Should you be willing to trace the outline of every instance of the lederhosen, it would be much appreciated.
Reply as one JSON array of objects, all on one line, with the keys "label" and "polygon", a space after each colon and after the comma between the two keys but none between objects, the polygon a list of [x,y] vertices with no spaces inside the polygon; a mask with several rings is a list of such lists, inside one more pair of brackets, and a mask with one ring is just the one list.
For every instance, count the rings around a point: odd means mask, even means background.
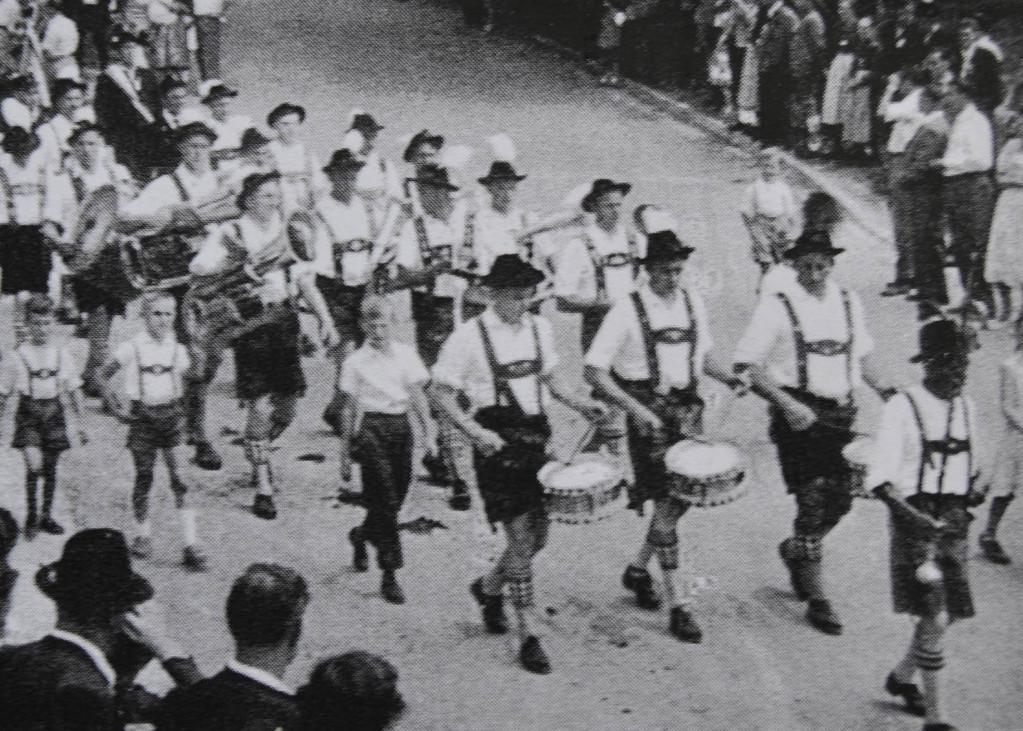
[{"label": "lederhosen", "polygon": [[24,225],[17,223],[17,212],[14,199],[17,193],[31,193],[37,196],[40,212],[43,208],[45,192],[45,170],[40,168],[36,183],[11,184],[5,171],[0,166],[0,183],[7,202],[8,222],[0,226],[0,270],[3,276],[0,280],[0,294],[15,294],[22,291],[45,294],[48,290],[49,278],[52,267],[51,251],[44,241],[41,224]]},{"label": "lederhosen", "polygon": [[[435,295],[431,286],[428,291],[411,290],[411,312],[416,328],[416,342],[418,352],[426,367],[432,367],[436,362],[443,344],[453,331],[455,324],[454,298]],[[412,220],[423,267],[427,267],[439,261],[453,262],[453,246],[430,246],[425,219],[421,216],[417,216]]]},{"label": "lederhosen", "polygon": [[[631,266],[634,279],[639,273],[639,252],[636,242],[632,236],[627,236],[628,248],[628,253],[617,252],[601,257],[588,233],[584,231],[582,237],[595,271],[597,297],[607,291],[606,284],[605,267],[618,267]],[[581,340],[583,352],[588,350],[607,313],[591,311],[582,313],[581,330]]]},{"label": "lederhosen", "polygon": [[14,422],[14,431],[11,447],[18,449],[36,447],[44,451],[57,452],[69,449],[71,445],[68,438],[63,405],[59,396],[48,398],[36,398],[34,394],[35,381],[57,379],[61,369],[61,350],[57,348],[57,362],[53,369],[41,368],[33,369],[27,357],[20,350],[16,351],[22,362],[28,375],[29,393],[20,395]]},{"label": "lederhosen", "polygon": [[[249,401],[271,394],[284,395],[303,395],[306,390],[306,382],[302,368],[299,342],[301,333],[299,317],[290,300],[267,304],[255,296],[247,305],[249,310],[246,315],[253,318],[265,315],[273,315],[268,321],[235,338],[232,344],[234,354],[236,375],[236,394],[239,399]],[[230,255],[239,261],[246,261],[249,255],[243,244],[243,235],[236,221],[233,226],[233,236],[224,236],[222,240],[226,245]]]},{"label": "lederhosen", "polygon": [[[937,540],[921,536],[903,519],[892,516],[890,554],[893,606],[896,613],[910,613],[920,616],[934,616],[944,609],[956,620],[975,615],[968,575],[968,529],[973,517],[968,510],[967,496],[972,478],[972,446],[965,401],[961,397],[951,401],[945,438],[936,440],[927,439],[919,404],[910,393],[904,392],[912,411],[921,442],[921,456],[918,472],[916,493],[906,499],[913,508],[948,524]],[[966,453],[968,481],[956,492],[946,492],[946,470],[949,457]],[[929,551],[934,551],[934,558],[943,573],[943,582],[931,587],[921,584],[916,578],[916,569],[927,560]],[[965,433],[962,439],[950,436],[957,402],[961,405]],[[923,491],[927,469],[938,469],[937,493]]]},{"label": "lederhosen", "polygon": [[[116,247],[105,247],[98,256],[95,265],[90,268],[90,277],[78,274],[72,275],[72,286],[77,303],[82,312],[89,313],[101,307],[105,307],[108,316],[125,316],[125,299],[114,296],[112,291],[99,286],[91,280],[91,275],[101,275],[115,268],[121,268],[120,255]],[[69,177],[77,203],[81,205],[88,194],[83,179],[69,174]],[[112,174],[111,181],[115,180]]]},{"label": "lederhosen", "polygon": [[856,415],[855,404],[816,395],[809,390],[808,357],[812,355],[845,357],[847,379],[852,383],[854,326],[851,301],[848,293],[842,289],[842,294],[848,338],[844,343],[833,340],[808,341],[790,299],[783,292],[776,295],[782,303],[789,317],[795,342],[798,383],[797,388],[783,387],[787,393],[813,410],[818,420],[808,429],[797,431],[791,428],[780,409],[773,406],[769,408],[771,420],[769,434],[778,451],[781,470],[789,492],[797,492],[799,488],[818,478],[847,481],[849,472],[841,450],[854,439],[852,428]]},{"label": "lederhosen", "polygon": [[[487,516],[491,523],[505,522],[543,507],[543,489],[536,475],[547,461],[546,446],[551,434],[549,421],[542,409],[542,389],[540,378],[543,372],[543,359],[536,321],[530,318],[534,357],[502,364],[498,362],[491,338],[482,320],[478,318],[476,322],[484,351],[494,383],[495,403],[479,409],[473,418],[484,428],[496,432],[507,445],[489,458],[476,451],[475,462],[478,485]],[[541,405],[541,413],[527,414],[518,402],[510,385],[511,379],[535,376],[537,403]]]},{"label": "lederhosen", "polygon": [[[369,239],[356,238],[345,241],[338,241],[325,217],[319,215],[331,244],[331,254],[335,268],[335,277],[316,275],[316,285],[322,294],[334,324],[342,340],[354,342],[358,346],[362,344],[364,335],[360,326],[361,306],[368,284],[352,286],[344,284],[343,274],[345,254],[358,254],[372,249],[372,240],[376,238],[376,232],[370,230]],[[372,221],[372,213],[366,209],[367,219]],[[368,206],[355,196],[360,205]]]},{"label": "lederhosen", "polygon": [[170,363],[143,363],[142,350],[137,342],[134,345],[137,370],[137,385],[139,398],[131,404],[131,418],[126,445],[131,452],[148,452],[153,450],[174,448],[182,444],[184,428],[184,411],[182,397],[175,378],[173,396],[170,401],[160,404],[144,404],[144,375],[159,376],[169,374],[173,375],[178,368],[178,347],[176,343]]},{"label": "lederhosen", "polygon": [[[629,450],[635,476],[635,484],[630,487],[630,506],[640,508],[646,500],[667,497],[667,471],[664,464],[665,453],[673,444],[689,435],[702,433],[704,403],[698,392],[697,354],[698,334],[693,306],[688,293],[681,289],[681,295],[686,307],[689,324],[686,328],[671,327],[658,330],[653,329],[645,306],[639,293],[635,292],[630,295],[642,335],[649,375],[648,380],[632,381],[623,379],[612,371],[613,378],[624,391],[648,408],[663,421],[665,428],[652,434],[643,431],[631,413],[627,417]],[[689,384],[684,388],[660,389],[661,370],[657,347],[658,343],[672,344],[689,343]]]}]

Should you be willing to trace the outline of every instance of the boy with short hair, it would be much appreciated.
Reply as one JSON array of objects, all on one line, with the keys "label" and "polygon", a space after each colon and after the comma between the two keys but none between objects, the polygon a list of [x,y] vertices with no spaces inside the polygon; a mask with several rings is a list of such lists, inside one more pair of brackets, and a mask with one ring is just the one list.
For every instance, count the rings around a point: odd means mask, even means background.
[{"label": "boy with short hair", "polygon": [[[174,331],[176,304],[173,296],[165,292],[154,292],[143,297],[144,330],[130,340],[121,344],[100,374],[105,397],[116,413],[130,423],[127,444],[135,465],[135,480],[132,498],[135,522],[135,537],[131,547],[132,555],[147,559],[152,553],[152,528],[149,516],[149,496],[153,481],[153,472],[157,455],[161,454],[167,467],[175,503],[181,519],[184,541],[183,564],[192,571],[205,571],[207,560],[197,541],[196,512],[187,505],[187,488],[178,471],[179,459],[174,449],[183,444],[184,419],[182,378],[190,366],[188,351],[177,340]],[[124,405],[119,394],[113,391],[111,382],[115,373],[125,371],[124,394],[130,401],[130,408]]]},{"label": "boy with short hair", "polygon": [[[56,470],[60,453],[70,448],[65,413],[67,406],[80,418],[82,398],[80,373],[67,347],[53,341],[55,305],[49,296],[35,293],[26,302],[26,324],[28,339],[17,348],[0,382],[0,419],[2,419],[10,396],[17,393],[18,405],[14,420],[13,447],[22,451],[26,468],[26,489],[27,511],[24,526],[24,536],[30,540],[40,531],[55,535],[64,534],[64,529],[51,517],[56,487]],[[39,514],[38,485],[41,477],[43,484],[42,510]],[[83,431],[79,431],[81,442],[87,441]]]}]

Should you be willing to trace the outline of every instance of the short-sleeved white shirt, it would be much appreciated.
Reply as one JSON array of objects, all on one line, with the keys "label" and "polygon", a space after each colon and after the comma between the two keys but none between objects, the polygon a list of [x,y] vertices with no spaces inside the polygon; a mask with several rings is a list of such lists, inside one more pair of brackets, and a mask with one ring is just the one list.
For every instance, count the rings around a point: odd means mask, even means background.
[{"label": "short-sleeved white shirt", "polygon": [[387,353],[365,344],[348,356],[342,364],[340,383],[340,390],[356,399],[358,408],[363,413],[402,414],[408,412],[411,387],[425,384],[429,379],[429,373],[414,348],[406,344],[391,342]]},{"label": "short-sleeved white shirt", "polygon": [[[466,211],[464,204],[456,203],[448,220],[444,221],[429,215],[423,215],[422,219],[425,225],[426,239],[425,246],[429,249],[449,249],[456,264],[461,248],[464,244]],[[402,227],[397,240],[395,263],[407,269],[418,269],[424,266],[415,220],[408,220]],[[436,277],[433,293],[439,297],[458,297],[466,287],[466,280],[451,274],[441,274]]]},{"label": "short-sleeved white shirt", "polygon": [[316,257],[309,267],[323,277],[335,278],[339,275],[334,254],[334,246],[358,240],[366,242],[370,245],[360,251],[344,251],[341,256],[341,276],[344,286],[362,286],[368,284],[372,272],[373,256],[372,242],[374,238],[371,214],[365,201],[357,195],[353,195],[350,203],[346,204],[330,196],[323,197],[315,204],[315,212],[321,221],[316,234]]},{"label": "short-sleeved white shirt", "polygon": [[[570,240],[557,256],[554,286],[556,295],[564,297],[572,296],[591,299],[596,297],[598,288],[596,263],[586,244],[587,239],[592,243],[596,256],[602,258],[615,255],[628,257],[632,252],[629,245],[630,235],[625,226],[620,226],[611,234],[593,224],[587,226],[576,236]],[[603,266],[606,293],[612,301],[617,301],[629,295],[636,287],[635,265],[627,261],[617,266]],[[636,256],[644,255],[637,241],[635,249]]]},{"label": "short-sleeved white shirt", "polygon": [[752,216],[760,215],[771,218],[778,218],[784,216],[797,216],[798,210],[793,191],[786,181],[780,178],[769,181],[759,178],[747,189],[743,210],[747,215]]},{"label": "short-sleeved white shirt", "polygon": [[[16,393],[36,399],[54,399],[65,393],[69,393],[81,387],[82,381],[74,359],[67,347],[54,344],[39,347],[27,342],[19,346],[11,357],[8,366],[3,369],[0,384],[0,394],[7,395]],[[34,372],[35,376],[30,376],[30,370]]]},{"label": "short-sleeved white shirt", "polygon": [[[123,206],[124,212],[130,216],[139,216],[151,214],[170,205],[184,203],[194,203],[211,199],[219,186],[218,178],[212,169],[205,174],[197,175],[188,170],[184,165],[179,165],[172,174],[162,175],[147,184],[135,199],[127,202]],[[188,198],[183,197],[181,188]]]},{"label": "short-sleeved white shirt", "polygon": [[[432,372],[433,380],[462,392],[469,399],[472,411],[496,404],[494,378],[484,348],[478,322],[482,321],[493,346],[498,364],[504,364],[537,358],[537,352],[533,334],[533,323],[539,344],[543,375],[549,373],[559,364],[559,357],[555,349],[552,325],[544,317],[535,315],[524,316],[520,323],[514,326],[503,323],[489,307],[482,315],[460,324],[444,344]],[[526,376],[508,381],[519,406],[528,414],[537,414],[550,399],[545,387],[540,388],[541,404],[537,400],[537,376]]]},{"label": "short-sleeved white shirt", "polygon": [[[161,341],[156,340],[144,330],[136,336],[120,345],[114,353],[114,358],[124,371],[124,388],[127,399],[149,405],[162,405],[183,398],[183,376],[191,365],[187,349],[179,343],[173,334],[169,334]],[[154,368],[167,370],[159,373],[145,370]]]},{"label": "short-sleeved white shirt", "polygon": [[[191,273],[201,276],[223,273],[231,261],[231,245],[227,238],[242,246],[251,258],[256,257],[266,249],[276,245],[286,233],[283,218],[278,214],[265,229],[246,214],[239,218],[215,227],[189,265]],[[255,288],[263,303],[268,304],[285,302],[290,295],[287,272],[283,266],[264,273],[261,281]]]},{"label": "short-sleeved white shirt", "polygon": [[489,273],[495,259],[501,254],[525,255],[516,239],[519,233],[537,220],[535,215],[529,214],[519,209],[512,209],[502,214],[495,210],[489,205],[477,211],[473,216],[473,256],[477,264],[477,272],[482,275]]}]

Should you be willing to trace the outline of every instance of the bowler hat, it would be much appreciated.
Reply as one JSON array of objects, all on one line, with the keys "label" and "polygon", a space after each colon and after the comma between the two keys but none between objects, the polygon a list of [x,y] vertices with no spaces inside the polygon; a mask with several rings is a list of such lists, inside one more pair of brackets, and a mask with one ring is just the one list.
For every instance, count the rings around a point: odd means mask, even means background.
[{"label": "bowler hat", "polygon": [[248,127],[242,134],[240,140],[239,151],[243,153],[248,152],[268,144],[272,140],[264,135],[257,129],[253,127]]},{"label": "bowler hat", "polygon": [[439,148],[443,146],[445,140],[443,136],[432,133],[424,129],[415,134],[411,139],[404,150],[403,157],[404,161],[410,162],[420,147],[426,144],[430,144]]},{"label": "bowler hat", "polygon": [[919,352],[910,358],[910,362],[918,363],[952,355],[966,353],[972,350],[974,341],[969,330],[963,325],[952,319],[941,318],[926,322],[919,330]]},{"label": "bowler hat", "polygon": [[478,182],[484,185],[496,182],[505,182],[503,181],[518,182],[523,180],[528,176],[518,174],[512,164],[507,161],[499,160],[492,163],[490,169],[486,175],[478,179]]},{"label": "bowler hat", "polygon": [[216,132],[203,122],[199,121],[195,121],[182,126],[175,131],[175,140],[178,144],[182,143],[188,139],[199,136],[207,138],[211,144],[216,141],[218,136]]},{"label": "bowler hat", "polygon": [[350,128],[356,130],[363,132],[378,132],[385,127],[379,124],[371,114],[362,112],[353,115]]},{"label": "bowler hat", "polygon": [[342,148],[335,151],[332,155],[327,165],[322,168],[324,173],[328,173],[332,171],[356,170],[360,169],[365,165],[364,161],[360,160],[347,148]]},{"label": "bowler hat", "polygon": [[458,187],[451,183],[449,173],[447,169],[438,165],[429,164],[421,167],[416,177],[409,180],[418,184],[423,185],[442,188],[452,191],[457,191]]},{"label": "bowler hat", "polygon": [[690,246],[683,244],[674,232],[670,230],[666,230],[648,234],[646,255],[642,260],[646,266],[661,263],[687,259],[695,249]]},{"label": "bowler hat", "polygon": [[784,253],[784,257],[793,260],[805,255],[816,254],[821,254],[833,257],[845,251],[843,248],[834,247],[828,234],[823,231],[805,231],[797,240],[795,244]]},{"label": "bowler hat", "polygon": [[13,155],[22,154],[28,154],[36,150],[41,144],[40,138],[36,134],[21,127],[12,127],[4,136],[0,147],[3,151]]},{"label": "bowler hat", "polygon": [[593,182],[589,191],[583,198],[580,205],[583,211],[588,212],[592,212],[597,201],[602,196],[611,192],[620,192],[623,196],[628,194],[632,188],[631,184],[622,182],[618,182],[608,179],[598,179]]},{"label": "bowler hat", "polygon": [[525,288],[535,286],[544,280],[544,274],[515,254],[502,254],[496,258],[488,274],[480,279],[483,285],[496,289]]},{"label": "bowler hat", "polygon": [[236,197],[236,204],[239,209],[244,209],[247,201],[260,187],[269,182],[280,180],[281,176],[277,170],[265,173],[253,173],[248,175],[243,179],[240,191]]},{"label": "bowler hat", "polygon": [[42,592],[59,604],[85,606],[109,616],[122,613],[150,599],[154,593],[151,584],[143,577],[132,570],[128,547],[123,534],[117,530],[103,528],[85,530],[72,535],[65,544],[61,558],[57,562],[41,567],[36,575],[36,582]]},{"label": "bowler hat", "polygon": [[305,108],[299,105],[291,103],[282,103],[269,112],[267,119],[267,126],[272,127],[283,117],[294,114],[299,117],[300,122],[304,122],[306,118],[306,112]]}]

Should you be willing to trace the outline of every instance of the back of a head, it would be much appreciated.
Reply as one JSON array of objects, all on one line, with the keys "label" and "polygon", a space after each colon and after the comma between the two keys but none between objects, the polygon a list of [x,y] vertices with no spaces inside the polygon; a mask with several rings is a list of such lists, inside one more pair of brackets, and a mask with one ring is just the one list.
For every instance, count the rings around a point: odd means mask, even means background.
[{"label": "back of a head", "polygon": [[308,587],[303,577],[292,569],[273,564],[252,564],[234,583],[227,600],[226,611],[228,627],[236,643],[244,647],[270,647],[297,636],[294,631],[300,626],[302,615],[308,601]]},{"label": "back of a head", "polygon": [[312,672],[309,682],[299,692],[304,730],[331,731],[338,729],[349,731],[380,731],[388,727],[404,710],[405,704],[397,688],[398,674],[394,667],[385,659],[363,651],[353,651],[321,662]]},{"label": "back of a head", "polygon": [[835,198],[824,192],[817,191],[810,193],[803,205],[803,232],[822,232],[832,234],[842,219],[841,209]]}]

